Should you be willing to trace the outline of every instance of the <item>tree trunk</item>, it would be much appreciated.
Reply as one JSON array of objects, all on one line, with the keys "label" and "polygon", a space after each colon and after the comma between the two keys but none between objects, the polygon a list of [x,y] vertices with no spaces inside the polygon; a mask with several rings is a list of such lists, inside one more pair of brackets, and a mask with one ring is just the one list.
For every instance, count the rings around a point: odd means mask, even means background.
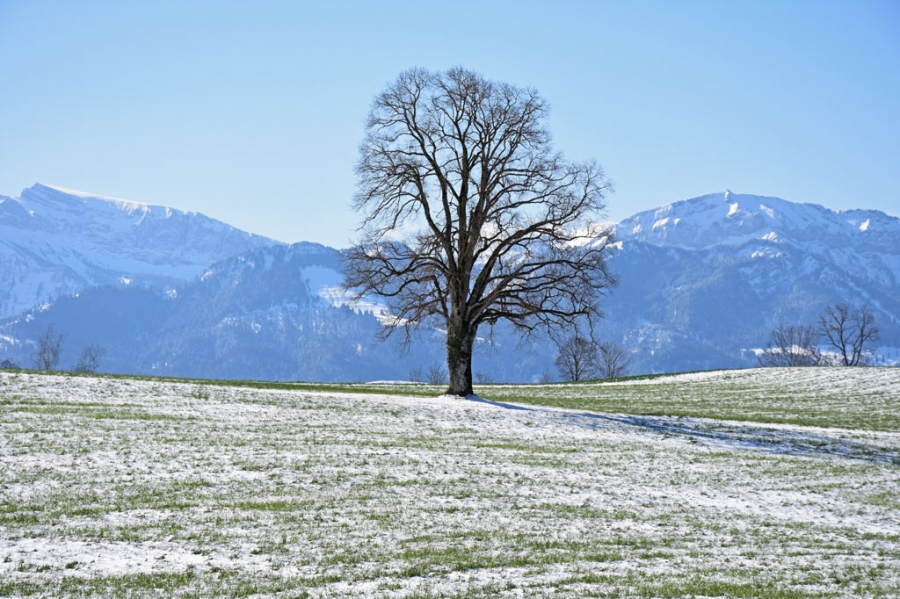
[{"label": "tree trunk", "polygon": [[452,322],[452,318],[447,333],[447,358],[449,377],[449,386],[447,393],[452,395],[461,396],[473,395],[472,352],[477,328],[470,326],[463,322]]}]

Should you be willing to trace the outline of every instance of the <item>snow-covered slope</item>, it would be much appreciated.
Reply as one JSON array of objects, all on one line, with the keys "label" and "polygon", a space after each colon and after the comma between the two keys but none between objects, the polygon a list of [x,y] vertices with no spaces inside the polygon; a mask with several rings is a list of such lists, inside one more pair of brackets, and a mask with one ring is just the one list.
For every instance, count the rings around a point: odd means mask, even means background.
[{"label": "snow-covered slope", "polygon": [[707,249],[721,245],[738,245],[754,239],[801,245],[808,250],[827,250],[839,244],[850,244],[865,251],[890,249],[894,251],[900,250],[900,219],[875,210],[833,211],[815,204],[797,204],[779,198],[740,194],[725,191],[673,203],[654,210],[642,212],[624,220],[615,227],[619,240],[636,240],[660,246],[672,246],[693,249]]},{"label": "snow-covered slope", "polygon": [[[439,331],[425,331],[416,337],[410,352],[402,352],[402,335],[381,342],[380,308],[365,302],[350,309],[343,294],[334,294],[335,284],[340,284],[342,255],[338,250],[311,243],[258,248],[211,265],[199,277],[168,292],[130,286],[93,287],[75,295],[58,298],[46,307],[29,311],[0,325],[0,360],[9,358],[21,365],[31,365],[35,340],[50,325],[64,337],[60,368],[71,369],[83,348],[96,343],[105,349],[100,369],[109,372],[215,378],[328,381],[406,379],[415,369],[424,374],[431,366],[441,367],[446,343]],[[553,360],[541,343],[519,344],[504,328],[492,339],[479,341],[478,376],[503,380],[531,380],[549,367]]]},{"label": "snow-covered slope", "polygon": [[816,255],[857,276],[884,285],[900,287],[900,219],[875,210],[833,211],[818,205],[793,203],[777,198],[733,193],[726,191],[669,204],[658,209],[639,213],[616,225],[616,237],[625,244],[632,240],[656,246],[695,250],[709,250],[732,248],[740,255],[758,258],[779,256],[787,247]]},{"label": "snow-covered slope", "polygon": [[73,293],[92,286],[116,283],[143,285],[174,285],[194,278],[213,262],[249,249],[277,244],[272,240],[241,231],[201,214],[185,212],[170,208],[99,196],[40,184],[24,190],[19,198],[0,197],[0,306],[0,318],[11,316],[61,295]]},{"label": "snow-covered slope", "polygon": [[824,307],[837,302],[873,307],[882,336],[879,351],[891,360],[897,360],[900,347],[900,219],[878,211],[860,210],[836,212],[817,205],[792,203],[781,199],[725,192],[701,196],[634,215],[615,226],[622,247],[612,264],[622,283],[608,300],[606,326],[612,336],[623,339],[635,351],[638,362],[647,370],[672,370],[753,365],[753,349],[765,346],[769,332],[776,325],[815,325]]}]

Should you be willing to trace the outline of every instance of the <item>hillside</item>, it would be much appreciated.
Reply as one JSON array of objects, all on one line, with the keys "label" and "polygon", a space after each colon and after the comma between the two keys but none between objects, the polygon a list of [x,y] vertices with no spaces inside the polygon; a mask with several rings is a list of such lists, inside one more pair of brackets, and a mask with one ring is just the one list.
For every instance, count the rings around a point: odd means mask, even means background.
[{"label": "hillside", "polygon": [[[0,326],[0,354],[12,355],[21,365],[29,365],[31,345],[8,340],[35,339],[51,324],[63,337],[61,368],[72,368],[83,348],[94,342],[105,348],[101,370],[108,372],[233,379],[343,381],[409,378],[413,369],[423,373],[444,361],[441,332],[425,330],[416,335],[413,346],[404,350],[401,335],[382,342],[382,326],[378,318],[383,308],[374,302],[363,302],[350,309],[346,294],[339,289],[342,254],[319,244],[302,243],[255,249],[211,265],[195,280],[165,291],[129,286],[94,287],[59,299],[50,306],[31,311]],[[499,327],[495,339],[479,341],[477,374],[492,373],[492,380],[527,380],[546,369],[549,356],[540,356],[540,340],[532,340],[531,345],[519,343],[506,328]],[[517,361],[509,358],[516,351]]]},{"label": "hillside", "polygon": [[130,285],[161,288],[170,287],[192,280],[211,264],[223,258],[258,247],[277,245],[272,240],[241,231],[201,214],[185,212],[168,207],[106,197],[40,184],[22,191],[20,198],[0,197],[0,298],[0,319],[13,316],[59,297],[76,293],[91,287],[103,285]]},{"label": "hillside", "polygon": [[[795,404],[803,409],[819,405],[838,424],[845,412],[859,413],[861,426],[828,428],[612,413],[435,397],[410,384],[390,395],[367,387],[325,391],[292,385],[250,386],[118,377],[53,376],[0,372],[0,465],[5,473],[0,497],[0,594],[4,596],[253,597],[262,595],[361,598],[466,596],[475,599],[525,597],[620,597],[872,598],[896,596],[900,589],[899,438],[865,425],[867,405],[854,398],[822,402],[822,389],[808,384],[804,368],[710,373],[617,383],[612,387],[626,396],[667,394],[671,413],[692,409],[695,394],[720,396],[740,416],[741,404],[764,404],[766,394],[793,387]],[[835,385],[869,395],[900,396],[900,370],[831,368]],[[559,394],[585,395],[584,385],[553,385]],[[511,395],[530,395],[532,386],[505,387]],[[874,422],[883,406],[879,402],[868,414]],[[486,395],[495,387],[475,388]]]}]

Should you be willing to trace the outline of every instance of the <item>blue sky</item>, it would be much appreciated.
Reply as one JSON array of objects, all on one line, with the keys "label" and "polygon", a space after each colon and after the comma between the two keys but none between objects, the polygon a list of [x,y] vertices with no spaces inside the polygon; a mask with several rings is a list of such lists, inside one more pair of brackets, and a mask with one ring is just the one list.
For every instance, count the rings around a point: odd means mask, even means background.
[{"label": "blue sky", "polygon": [[0,0],[0,194],[13,196],[37,182],[201,212],[247,230],[289,242],[305,240],[346,247],[360,218],[349,207],[355,184],[353,169],[370,100],[403,70],[415,65],[438,71],[458,64],[496,80],[537,88],[553,107],[549,124],[557,148],[573,160],[597,159],[615,183],[607,217],[616,221],[642,210],[722,189],[822,204],[835,209],[862,207],[900,213],[897,179],[900,167],[900,2],[893,0],[710,2],[501,2],[457,0],[453,2],[167,2]]}]

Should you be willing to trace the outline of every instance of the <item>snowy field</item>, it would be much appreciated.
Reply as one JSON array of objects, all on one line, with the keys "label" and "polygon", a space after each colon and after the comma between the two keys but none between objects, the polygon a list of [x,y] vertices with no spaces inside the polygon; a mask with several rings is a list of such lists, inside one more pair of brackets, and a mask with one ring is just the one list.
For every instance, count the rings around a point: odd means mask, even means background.
[{"label": "snowy field", "polygon": [[391,385],[325,391],[126,379],[0,373],[0,596],[231,597],[743,597],[900,597],[900,369],[839,369],[835,368],[704,373],[601,385],[489,386],[481,394],[504,403],[423,396],[427,386]]}]

